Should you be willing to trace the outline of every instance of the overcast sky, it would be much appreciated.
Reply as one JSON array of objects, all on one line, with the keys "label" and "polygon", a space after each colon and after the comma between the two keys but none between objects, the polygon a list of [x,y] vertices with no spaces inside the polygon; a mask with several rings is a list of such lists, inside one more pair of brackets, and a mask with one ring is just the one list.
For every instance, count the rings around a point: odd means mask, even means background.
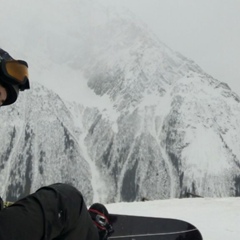
[{"label": "overcast sky", "polygon": [[159,36],[160,40],[174,50],[195,61],[203,70],[217,79],[227,83],[240,97],[240,6],[240,0],[98,0],[101,2],[111,3],[113,5],[121,5],[126,7],[131,10],[134,14],[138,16]]}]

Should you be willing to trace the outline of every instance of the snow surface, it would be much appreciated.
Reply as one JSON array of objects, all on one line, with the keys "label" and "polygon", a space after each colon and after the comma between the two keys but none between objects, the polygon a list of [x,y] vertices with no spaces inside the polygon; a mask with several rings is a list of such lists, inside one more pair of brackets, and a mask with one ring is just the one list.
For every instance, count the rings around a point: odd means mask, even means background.
[{"label": "snow surface", "polygon": [[240,236],[240,231],[239,227],[240,219],[240,198],[190,198],[186,199],[174,199],[150,201],[141,202],[108,204],[107,207],[110,213],[114,213],[131,215],[148,216],[168,218],[174,218],[184,220],[196,226],[202,234],[204,240],[239,240]]}]

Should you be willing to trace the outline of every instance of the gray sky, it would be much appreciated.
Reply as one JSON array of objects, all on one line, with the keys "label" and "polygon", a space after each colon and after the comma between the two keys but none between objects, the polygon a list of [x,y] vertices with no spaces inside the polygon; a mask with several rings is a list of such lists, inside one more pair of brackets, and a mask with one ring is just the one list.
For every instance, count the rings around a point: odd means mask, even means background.
[{"label": "gray sky", "polygon": [[110,3],[113,5],[121,5],[126,7],[138,16],[159,36],[160,40],[174,50],[195,61],[203,70],[217,79],[227,83],[240,97],[240,6],[240,0],[100,0],[98,1]]}]

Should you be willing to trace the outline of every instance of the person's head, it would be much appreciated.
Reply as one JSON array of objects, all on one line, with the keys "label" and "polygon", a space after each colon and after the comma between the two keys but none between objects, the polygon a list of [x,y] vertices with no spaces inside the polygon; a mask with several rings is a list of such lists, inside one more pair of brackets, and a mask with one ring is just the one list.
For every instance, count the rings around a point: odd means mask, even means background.
[{"label": "person's head", "polygon": [[8,53],[1,49],[0,50],[0,106],[4,106],[9,105],[13,103],[17,100],[19,92],[30,88],[29,84],[28,75],[28,66],[26,62],[21,60],[14,60]]},{"label": "person's head", "polygon": [[95,225],[97,226],[99,234],[99,239],[101,240],[105,240],[113,233],[113,229],[112,226],[109,221],[109,214],[106,208],[103,204],[98,203],[94,203],[96,204],[91,205],[88,211]]}]

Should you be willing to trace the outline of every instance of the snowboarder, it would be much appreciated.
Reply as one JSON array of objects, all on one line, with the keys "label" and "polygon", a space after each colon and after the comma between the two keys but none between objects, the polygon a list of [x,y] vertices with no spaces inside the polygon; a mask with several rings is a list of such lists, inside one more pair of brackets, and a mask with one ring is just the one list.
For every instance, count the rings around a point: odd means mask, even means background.
[{"label": "snowboarder", "polygon": [[30,88],[28,76],[28,65],[25,61],[21,60],[14,60],[7,52],[0,48],[0,106],[10,105],[16,101],[18,97],[19,91],[23,91]]},{"label": "snowboarder", "polygon": [[70,185],[61,183],[58,183],[43,187],[34,193],[16,202],[12,205],[0,211],[0,240],[66,240],[106,240],[111,234],[113,232],[112,227],[108,220],[108,212],[104,205],[98,203],[94,204],[87,210],[82,194],[77,189]]},{"label": "snowboarder", "polygon": [[[111,225],[108,220],[108,211],[103,205],[98,203],[93,205],[87,210],[82,194],[75,188],[66,184],[59,183],[43,187],[34,193],[20,200],[8,207],[3,209],[3,205],[1,201],[0,212],[0,240],[87,240],[106,240],[113,231]],[[28,76],[28,66],[26,62],[21,60],[15,60],[6,52],[0,48],[0,106],[4,106],[12,104],[17,100],[19,92],[30,88]]]}]

